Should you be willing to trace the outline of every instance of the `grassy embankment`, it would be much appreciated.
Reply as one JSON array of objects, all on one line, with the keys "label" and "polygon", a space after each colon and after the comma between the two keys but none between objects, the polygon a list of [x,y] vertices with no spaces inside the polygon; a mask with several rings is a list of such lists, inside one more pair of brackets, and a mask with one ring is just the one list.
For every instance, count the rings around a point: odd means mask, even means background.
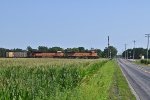
[{"label": "grassy embankment", "polygon": [[34,100],[32,99],[39,100],[43,99],[46,100],[82,100],[107,100],[111,99],[113,100],[117,99],[122,100],[133,100],[135,99],[130,90],[125,79],[122,74],[118,66],[114,60],[110,61],[91,60],[87,60],[73,59],[72,60],[66,59],[0,59],[0,99],[3,100]]},{"label": "grassy embankment", "polygon": [[83,83],[77,88],[76,89],[74,93],[72,93],[71,98],[75,99],[76,100],[109,100],[136,100],[134,95],[131,92],[126,80],[122,74],[122,73],[117,63],[113,60],[108,62],[103,66],[95,73],[91,76],[84,80],[83,79]]}]

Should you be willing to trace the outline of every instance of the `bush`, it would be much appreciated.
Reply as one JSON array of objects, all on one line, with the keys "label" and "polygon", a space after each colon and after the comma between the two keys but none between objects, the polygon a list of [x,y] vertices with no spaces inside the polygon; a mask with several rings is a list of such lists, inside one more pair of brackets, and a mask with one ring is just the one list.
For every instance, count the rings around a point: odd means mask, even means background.
[{"label": "bush", "polygon": [[150,64],[150,60],[146,61],[148,60],[141,60],[140,62],[143,64]]}]

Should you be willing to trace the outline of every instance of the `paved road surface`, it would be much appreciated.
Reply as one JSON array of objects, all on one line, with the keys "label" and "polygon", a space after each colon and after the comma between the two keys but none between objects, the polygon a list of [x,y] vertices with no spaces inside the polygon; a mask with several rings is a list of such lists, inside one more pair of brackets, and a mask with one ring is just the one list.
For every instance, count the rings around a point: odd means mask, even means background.
[{"label": "paved road surface", "polygon": [[139,65],[134,64],[129,61],[122,59],[117,59],[118,62],[121,68],[127,79],[133,88],[140,99],[141,100],[150,100],[150,68],[141,66]]}]

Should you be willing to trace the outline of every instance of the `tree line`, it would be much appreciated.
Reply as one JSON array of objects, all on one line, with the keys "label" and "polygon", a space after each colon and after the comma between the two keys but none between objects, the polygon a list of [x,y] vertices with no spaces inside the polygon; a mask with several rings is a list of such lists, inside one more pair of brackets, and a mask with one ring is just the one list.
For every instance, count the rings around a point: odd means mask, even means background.
[{"label": "tree line", "polygon": [[88,49],[83,48],[85,47],[70,48],[66,48],[66,49],[59,47],[50,47],[50,48],[46,46],[39,46],[39,47],[35,49],[30,46],[28,46],[26,50],[20,49],[21,48],[8,49],[4,48],[0,48],[0,57],[6,57],[6,52],[25,52],[25,51],[29,53],[36,52],[46,52],[44,53],[48,52],[52,52],[53,53],[59,51],[66,52],[64,53],[71,52],[79,52],[83,53],[93,51],[97,52],[98,56],[103,58],[107,58],[108,56],[108,50],[110,51],[111,49],[111,56],[113,57],[117,55],[117,49],[115,47],[111,46],[108,47],[110,48],[106,47],[103,51],[100,49],[95,49],[91,48],[90,50]]},{"label": "tree line", "polygon": [[[128,57],[128,59],[133,59],[133,50],[135,52],[134,55],[135,60],[136,59],[140,59],[142,56],[147,57],[147,49],[143,48],[136,48],[132,49],[127,49],[127,50],[122,53],[122,57],[125,57],[125,53],[126,51],[126,57]],[[150,48],[148,51],[149,53],[148,57],[150,58]]]}]

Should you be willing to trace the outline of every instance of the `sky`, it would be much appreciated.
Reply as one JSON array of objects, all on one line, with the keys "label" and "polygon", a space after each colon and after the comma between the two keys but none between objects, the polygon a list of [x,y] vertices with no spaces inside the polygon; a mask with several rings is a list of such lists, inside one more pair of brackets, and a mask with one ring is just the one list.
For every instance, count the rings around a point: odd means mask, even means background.
[{"label": "sky", "polygon": [[110,45],[114,46],[119,50],[117,51],[121,52],[125,49],[124,44],[127,44],[127,48],[133,48],[133,40],[136,40],[136,47],[142,47],[146,48],[147,40],[145,34],[150,34],[150,0],[1,0],[0,3],[0,47],[7,48],[19,48],[26,49],[27,46],[32,46],[30,47],[36,48],[39,46],[46,46],[50,47],[59,46],[65,48],[74,47],[78,47],[82,46],[86,48],[98,48],[102,50],[107,46],[107,36],[110,36]]}]

